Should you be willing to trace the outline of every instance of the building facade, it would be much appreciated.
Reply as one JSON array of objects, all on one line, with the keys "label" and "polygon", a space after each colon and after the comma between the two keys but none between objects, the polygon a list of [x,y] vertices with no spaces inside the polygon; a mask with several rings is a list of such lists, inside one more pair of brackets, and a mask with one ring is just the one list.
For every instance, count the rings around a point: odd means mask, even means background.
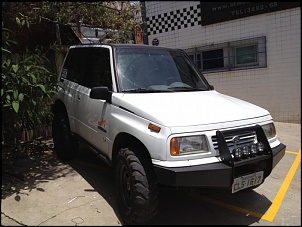
[{"label": "building facade", "polygon": [[251,102],[268,110],[276,121],[295,123],[301,123],[301,10],[299,2],[211,2],[189,1],[144,1],[143,6],[143,18],[145,22],[144,33],[144,43],[150,45],[156,45],[164,47],[180,48],[186,51],[203,73],[209,82],[219,92]]}]

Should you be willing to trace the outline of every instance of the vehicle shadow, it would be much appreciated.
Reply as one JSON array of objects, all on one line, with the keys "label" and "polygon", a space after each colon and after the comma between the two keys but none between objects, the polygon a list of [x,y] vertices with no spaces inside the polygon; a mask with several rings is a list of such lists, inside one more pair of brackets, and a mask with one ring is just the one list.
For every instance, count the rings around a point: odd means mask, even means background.
[{"label": "vehicle shadow", "polygon": [[121,224],[122,220],[119,215],[118,211],[117,202],[115,198],[114,185],[113,173],[113,169],[104,162],[85,146],[82,144],[80,144],[80,148],[76,158],[66,163],[71,167],[86,180],[87,183],[91,185],[91,188],[84,189],[85,192],[96,192],[101,195],[112,208]]},{"label": "vehicle shadow", "polygon": [[[225,191],[219,190],[203,190],[199,189],[185,190],[165,187],[161,187],[159,197],[159,211],[157,217],[149,224],[158,225],[250,225],[259,222],[261,216],[260,214],[264,214],[271,204],[271,202],[253,190],[244,192],[239,192],[236,194],[231,194]],[[252,213],[259,213],[257,217],[250,215]]]},{"label": "vehicle shadow", "polygon": [[[265,213],[271,205],[271,201],[264,196],[253,190],[240,191],[234,194],[221,190],[209,190],[175,188],[159,185],[159,205],[158,214],[149,225],[250,225],[259,222],[261,215]],[[112,208],[122,225],[123,223],[118,211],[117,203],[114,191],[113,172],[112,168],[96,157],[92,152],[85,148],[81,148],[78,157],[74,160],[67,163],[84,178],[92,187],[96,191],[105,199]]]}]

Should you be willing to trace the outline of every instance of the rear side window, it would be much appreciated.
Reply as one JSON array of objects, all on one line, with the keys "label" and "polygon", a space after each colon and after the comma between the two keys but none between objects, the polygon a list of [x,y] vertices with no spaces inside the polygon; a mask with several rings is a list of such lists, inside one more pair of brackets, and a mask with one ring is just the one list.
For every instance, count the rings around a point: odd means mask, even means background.
[{"label": "rear side window", "polygon": [[107,86],[112,91],[112,83],[110,62],[110,58],[109,49],[105,48],[76,48],[70,50],[66,59],[63,69],[61,77],[65,78],[69,80],[80,84],[81,85],[89,88],[101,86]]},{"label": "rear side window", "polygon": [[85,65],[83,61],[86,57],[86,51],[82,49],[70,49],[66,58],[64,66],[62,70],[61,78],[65,78],[66,79],[74,82],[79,83],[81,75],[84,71]]}]

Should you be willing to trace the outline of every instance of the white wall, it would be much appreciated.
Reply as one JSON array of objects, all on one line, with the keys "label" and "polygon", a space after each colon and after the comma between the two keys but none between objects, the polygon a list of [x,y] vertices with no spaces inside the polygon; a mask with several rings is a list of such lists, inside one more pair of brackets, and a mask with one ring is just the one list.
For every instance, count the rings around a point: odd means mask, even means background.
[{"label": "white wall", "polygon": [[[203,73],[209,82],[214,85],[215,89],[220,92],[229,95],[251,102],[267,109],[276,121],[297,123],[301,123],[301,12],[299,7],[290,9],[262,14],[205,26],[197,25],[152,35],[151,33],[148,38],[150,46],[154,37],[160,40],[159,46],[187,49],[197,46],[202,46],[257,37],[266,36],[267,62],[267,68],[262,68],[213,73]],[[148,17],[198,5],[200,1],[146,1],[146,16]]]}]

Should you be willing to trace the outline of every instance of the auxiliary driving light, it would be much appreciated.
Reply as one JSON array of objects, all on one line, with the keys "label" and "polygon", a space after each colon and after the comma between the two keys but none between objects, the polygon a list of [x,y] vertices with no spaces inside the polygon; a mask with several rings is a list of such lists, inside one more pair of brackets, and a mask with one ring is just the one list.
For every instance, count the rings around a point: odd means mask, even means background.
[{"label": "auxiliary driving light", "polygon": [[243,154],[242,148],[238,147],[239,148],[234,148],[233,150],[233,154],[235,158],[240,158],[244,155]]},{"label": "auxiliary driving light", "polygon": [[264,144],[262,142],[258,142],[257,145],[258,152],[263,152],[264,150]]},{"label": "auxiliary driving light", "polygon": [[249,145],[249,146],[246,145],[242,147],[237,147],[233,149],[232,153],[234,157],[235,158],[239,158],[251,156],[257,155],[258,153],[262,154],[264,150],[264,144],[261,142],[257,142],[259,143]]},{"label": "auxiliary driving light", "polygon": [[256,155],[258,152],[256,144],[252,144],[251,146],[250,144],[250,154],[252,155]]},{"label": "auxiliary driving light", "polygon": [[244,156],[248,156],[250,153],[250,148],[248,146],[244,146],[242,149],[243,154]]}]

